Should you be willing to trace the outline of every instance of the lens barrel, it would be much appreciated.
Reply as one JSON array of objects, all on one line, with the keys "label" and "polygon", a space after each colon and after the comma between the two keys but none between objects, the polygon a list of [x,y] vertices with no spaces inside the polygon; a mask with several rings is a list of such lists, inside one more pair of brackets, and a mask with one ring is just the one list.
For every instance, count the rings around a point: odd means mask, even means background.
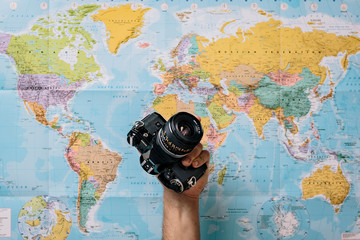
[{"label": "lens barrel", "polygon": [[158,133],[156,143],[163,151],[169,155],[174,158],[181,158],[185,156],[192,151],[197,144],[201,141],[203,134],[203,130],[201,126],[200,121],[194,116],[186,112],[179,112],[173,116],[169,119]]}]

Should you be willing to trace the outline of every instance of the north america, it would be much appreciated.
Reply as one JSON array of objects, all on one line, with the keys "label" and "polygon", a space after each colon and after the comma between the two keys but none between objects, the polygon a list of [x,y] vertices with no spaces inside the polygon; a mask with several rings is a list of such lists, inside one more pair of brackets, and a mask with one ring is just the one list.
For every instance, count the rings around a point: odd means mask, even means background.
[{"label": "north america", "polygon": [[[78,228],[85,233],[89,231],[88,223],[90,210],[100,204],[101,200],[109,184],[114,181],[117,175],[117,168],[123,159],[119,153],[112,151],[98,138],[92,136],[89,120],[82,120],[72,112],[71,103],[78,92],[83,88],[103,79],[103,70],[94,53],[97,42],[89,31],[84,28],[83,22],[101,8],[101,5],[89,4],[65,10],[53,15],[38,18],[26,33],[18,34],[0,33],[0,54],[4,54],[9,57],[16,70],[18,76],[17,91],[29,115],[33,115],[37,122],[56,131],[60,137],[67,139],[68,144],[64,150],[64,157],[72,170],[77,173],[79,178],[77,202]],[[137,30],[136,34],[132,31],[126,31],[116,35],[122,40],[116,44],[116,52],[122,43],[139,36],[143,21],[142,17],[148,9],[139,10],[135,27]],[[134,17],[129,4],[116,6],[129,14],[124,19]],[[109,7],[103,11],[110,11],[112,7]],[[103,20],[98,17],[96,21]]]}]

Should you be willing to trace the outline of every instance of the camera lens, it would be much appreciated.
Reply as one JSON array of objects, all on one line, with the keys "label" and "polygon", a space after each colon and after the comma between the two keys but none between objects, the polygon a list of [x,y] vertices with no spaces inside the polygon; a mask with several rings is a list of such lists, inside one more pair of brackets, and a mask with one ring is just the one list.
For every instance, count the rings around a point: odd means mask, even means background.
[{"label": "camera lens", "polygon": [[200,122],[196,117],[191,114],[184,112],[180,112],[171,117],[165,124],[162,129],[158,133],[156,143],[157,147],[167,154],[174,158],[178,159],[183,157],[193,150],[196,145],[201,141],[203,134],[203,130],[201,126]]},{"label": "camera lens", "polygon": [[190,136],[194,133],[193,132],[192,126],[187,123],[188,122],[183,121],[178,124],[178,129],[183,136]]}]

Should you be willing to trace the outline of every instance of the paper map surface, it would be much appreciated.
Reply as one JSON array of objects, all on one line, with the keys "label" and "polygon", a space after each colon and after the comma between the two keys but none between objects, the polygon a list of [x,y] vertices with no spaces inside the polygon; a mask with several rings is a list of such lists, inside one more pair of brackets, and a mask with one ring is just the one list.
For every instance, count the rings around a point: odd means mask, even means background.
[{"label": "paper map surface", "polygon": [[162,219],[162,188],[155,178],[142,170],[137,150],[127,144],[126,135],[134,123],[155,110],[167,119],[177,112],[184,111],[200,116],[204,131],[203,145],[211,154],[211,174],[200,200],[201,239],[359,239],[360,227],[359,207],[360,81],[360,4],[356,1],[179,1],[14,1],[0,0],[0,209],[0,238],[18,239],[160,239]]}]

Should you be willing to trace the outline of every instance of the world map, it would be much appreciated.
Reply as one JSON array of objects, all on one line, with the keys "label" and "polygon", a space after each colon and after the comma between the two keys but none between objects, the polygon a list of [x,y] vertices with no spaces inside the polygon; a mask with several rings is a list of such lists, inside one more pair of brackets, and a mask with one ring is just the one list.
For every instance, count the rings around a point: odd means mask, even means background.
[{"label": "world map", "polygon": [[200,117],[204,132],[202,144],[211,154],[209,182],[200,197],[200,219],[202,239],[360,239],[359,180],[359,153],[360,136],[358,115],[360,111],[360,5],[354,1],[258,1],[246,0],[241,3],[230,1],[60,1],[33,1],[29,3],[0,0],[0,58],[0,140],[0,238],[9,239],[161,239],[162,211],[162,188],[158,181],[140,168],[138,151],[127,144],[126,137],[134,122],[155,111],[168,119],[177,112],[185,111]]}]

